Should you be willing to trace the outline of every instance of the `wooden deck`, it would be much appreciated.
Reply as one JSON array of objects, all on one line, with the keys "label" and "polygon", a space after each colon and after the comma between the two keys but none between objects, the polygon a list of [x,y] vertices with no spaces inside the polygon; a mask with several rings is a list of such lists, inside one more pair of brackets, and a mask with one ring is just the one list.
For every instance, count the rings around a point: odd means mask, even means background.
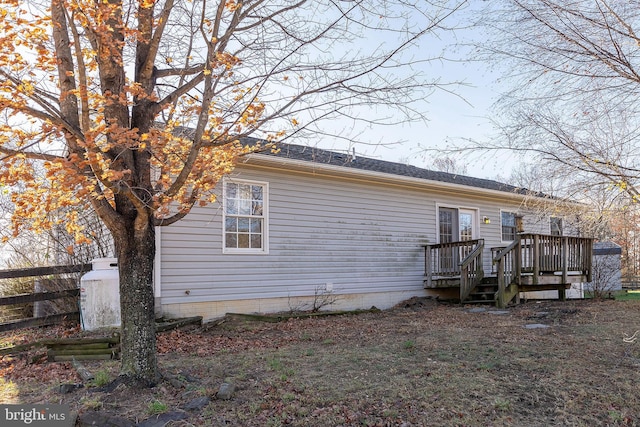
[{"label": "wooden deck", "polygon": [[[505,247],[485,249],[484,239],[446,243],[425,246],[425,289],[460,288],[460,302],[476,301],[473,296],[480,295],[483,301],[492,301],[502,308],[523,292],[549,290],[559,290],[561,295],[574,283],[591,281],[591,271],[593,239],[587,238],[524,233],[519,235],[511,244]],[[492,266],[484,266],[484,258],[490,251]]]}]

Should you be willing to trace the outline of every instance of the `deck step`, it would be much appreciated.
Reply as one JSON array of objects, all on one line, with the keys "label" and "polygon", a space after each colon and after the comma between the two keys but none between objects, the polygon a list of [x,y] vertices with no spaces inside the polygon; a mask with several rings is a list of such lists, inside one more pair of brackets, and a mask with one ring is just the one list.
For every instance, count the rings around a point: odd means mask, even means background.
[{"label": "deck step", "polygon": [[482,278],[481,285],[498,285],[498,280],[496,276],[486,276]]},{"label": "deck step", "polygon": [[488,286],[480,286],[482,285],[474,287],[470,293],[470,294],[479,293],[487,293],[496,292],[498,291],[498,287]]},{"label": "deck step", "polygon": [[487,300],[482,300],[469,299],[462,301],[462,304],[469,304],[482,305],[486,305],[491,304],[489,305],[493,305],[497,304],[495,299]]},{"label": "deck step", "polygon": [[469,294],[469,296],[475,296],[479,298],[477,299],[487,299],[487,297],[492,297],[495,295],[496,291],[477,291]]},{"label": "deck step", "polygon": [[494,281],[492,277],[487,277],[471,291],[464,301],[460,302],[463,304],[469,304],[496,305],[496,298],[495,296],[498,291],[498,286],[497,281]]}]

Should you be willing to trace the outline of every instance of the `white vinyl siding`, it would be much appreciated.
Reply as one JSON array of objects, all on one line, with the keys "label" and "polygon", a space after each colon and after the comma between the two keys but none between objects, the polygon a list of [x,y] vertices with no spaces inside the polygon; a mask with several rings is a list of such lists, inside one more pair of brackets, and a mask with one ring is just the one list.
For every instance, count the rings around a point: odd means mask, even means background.
[{"label": "white vinyl siding", "polygon": [[434,242],[433,223],[435,207],[432,201],[419,192],[400,189],[392,189],[334,179],[269,171],[243,170],[233,178],[238,182],[246,181],[269,182],[268,232],[269,254],[222,254],[223,236],[223,211],[219,204],[196,208],[184,219],[162,230],[162,304],[195,301],[208,301],[312,295],[316,288],[332,283],[336,293],[353,293],[422,290],[424,270],[424,254],[422,245]]},{"label": "white vinyl siding", "polygon": [[[223,253],[225,234],[224,207],[219,203],[203,207],[196,207],[183,220],[162,229],[161,246],[161,304],[171,304],[268,298],[292,298],[300,296],[313,296],[316,290],[330,283],[336,295],[355,295],[376,292],[408,292],[424,296],[424,245],[437,243],[437,206],[475,206],[479,217],[487,216],[493,220],[490,224],[479,223],[479,235],[485,239],[486,248],[501,245],[500,209],[518,210],[518,201],[497,201],[490,197],[463,197],[451,191],[432,192],[419,188],[360,180],[352,180],[325,175],[278,170],[240,165],[231,177],[230,182],[268,184],[265,225],[265,231],[268,235],[268,253]],[[491,255],[486,251],[485,268],[491,269]],[[219,190],[219,200],[223,202],[223,184]]]}]

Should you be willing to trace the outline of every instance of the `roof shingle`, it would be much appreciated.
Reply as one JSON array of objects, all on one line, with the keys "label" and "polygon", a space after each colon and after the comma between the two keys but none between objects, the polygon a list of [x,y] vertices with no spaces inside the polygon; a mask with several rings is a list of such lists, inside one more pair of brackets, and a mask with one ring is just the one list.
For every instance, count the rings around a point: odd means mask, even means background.
[{"label": "roof shingle", "polygon": [[[350,155],[312,147],[299,145],[281,143],[277,145],[280,151],[273,152],[267,149],[260,154],[335,166],[390,174],[395,175],[442,182],[466,186],[526,195],[531,194],[529,190],[495,181],[456,174],[419,168],[415,166],[370,158]],[[535,195],[545,197],[539,193]]]}]

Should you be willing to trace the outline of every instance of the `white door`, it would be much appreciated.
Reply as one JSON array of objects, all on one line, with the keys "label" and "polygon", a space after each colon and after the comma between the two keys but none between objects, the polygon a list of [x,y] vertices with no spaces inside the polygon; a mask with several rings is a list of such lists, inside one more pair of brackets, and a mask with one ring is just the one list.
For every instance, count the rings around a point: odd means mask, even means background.
[{"label": "white door", "polygon": [[472,210],[464,209],[458,209],[459,237],[459,241],[466,241],[475,239],[477,234],[476,231],[476,211]]},{"label": "white door", "polygon": [[441,207],[439,210],[439,242],[444,243],[473,240],[477,237],[477,211],[469,209],[463,209],[447,208]]},{"label": "white door", "polygon": [[[440,243],[448,243],[473,240],[477,235],[476,227],[477,221],[477,214],[475,210],[465,209],[449,208],[441,207],[439,210],[438,238]],[[438,254],[439,258],[439,267],[442,272],[458,272],[458,262],[469,254],[470,247],[456,245],[452,247],[446,246],[440,249]]]}]

